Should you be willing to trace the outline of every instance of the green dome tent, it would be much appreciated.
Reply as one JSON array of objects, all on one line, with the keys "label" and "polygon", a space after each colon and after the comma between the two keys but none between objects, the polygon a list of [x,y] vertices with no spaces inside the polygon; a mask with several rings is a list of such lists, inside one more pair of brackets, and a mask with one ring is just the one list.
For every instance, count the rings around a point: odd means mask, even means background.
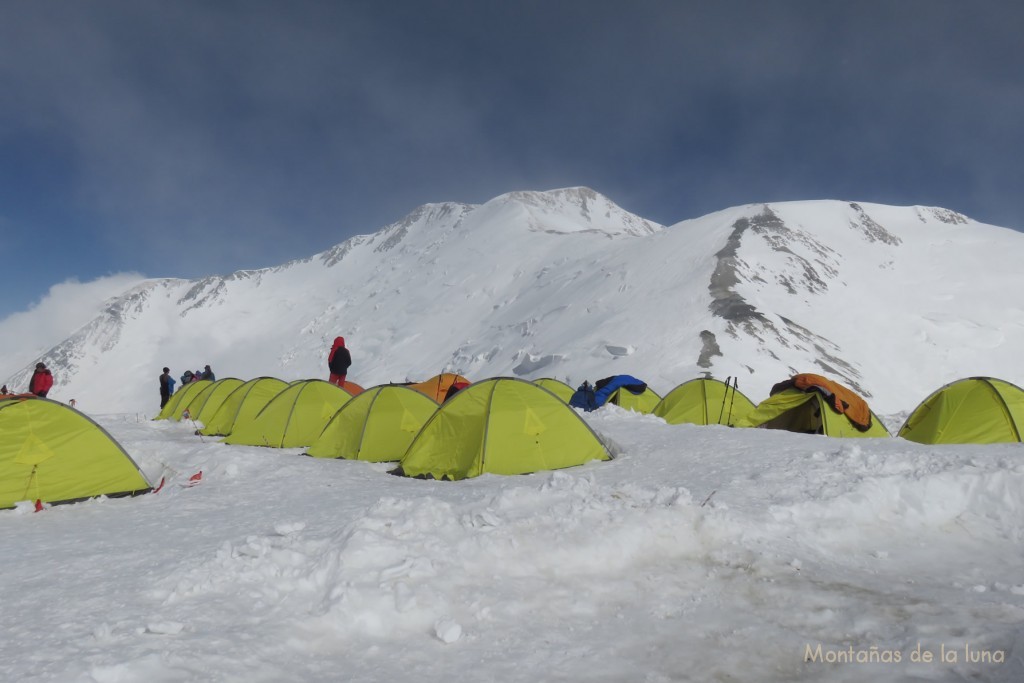
[{"label": "green dome tent", "polygon": [[341,407],[331,419],[307,454],[314,457],[341,458],[374,462],[399,461],[419,431],[438,408],[438,404],[423,393],[401,385],[382,385],[364,391]]},{"label": "green dome tent", "polygon": [[931,394],[911,413],[899,431],[898,436],[913,441],[926,444],[983,444],[1020,442],[1024,424],[1024,390],[1012,383],[989,377],[970,377],[947,384]]},{"label": "green dome tent", "polygon": [[510,378],[494,378],[475,383],[462,390],[438,409],[416,436],[394,473],[415,477],[457,480],[478,476],[484,473],[511,475],[558,469],[580,465],[592,460],[609,460],[611,455],[586,422],[571,408],[550,392],[527,381]]},{"label": "green dome tent", "polygon": [[14,395],[0,399],[0,508],[10,508],[20,501],[29,500],[52,504],[74,502],[102,495],[110,497],[132,495],[148,492],[151,486],[132,459],[105,430],[84,414],[59,402],[30,395]]},{"label": "green dome tent", "polygon": [[302,380],[291,384],[272,399],[250,420],[235,423],[232,433],[224,439],[224,443],[285,448],[309,447],[316,441],[331,418],[352,396],[342,388],[323,380]]},{"label": "green dome tent", "polygon": [[154,420],[169,419],[180,420],[184,412],[189,406],[193,400],[197,398],[205,389],[214,383],[209,380],[201,380],[191,382],[182,387],[172,395],[170,399]]},{"label": "green dome tent", "polygon": [[778,429],[802,433],[812,433],[835,437],[890,437],[889,432],[880,419],[872,412],[870,425],[867,431],[859,431],[846,416],[833,410],[823,395],[816,391],[804,391],[793,387],[775,394],[758,404],[755,409],[743,418],[737,421],[736,427],[757,427],[769,429]]},{"label": "green dome tent", "polygon": [[652,413],[657,405],[661,401],[661,397],[648,386],[642,394],[634,394],[624,387],[615,390],[609,397],[607,402],[635,412],[646,414]]},{"label": "green dome tent", "polygon": [[200,434],[210,436],[223,436],[231,433],[236,422],[243,423],[250,420],[271,400],[290,384],[274,377],[259,377],[250,380],[235,388],[224,400],[212,417],[203,421],[204,427],[200,430]]},{"label": "green dome tent", "polygon": [[216,380],[198,396],[190,402],[188,408],[192,419],[205,425],[205,421],[213,417],[226,399],[233,391],[244,383],[241,379],[228,377]]},{"label": "green dome tent", "polygon": [[533,381],[534,384],[550,391],[560,398],[567,404],[572,397],[575,391],[571,386],[559,380],[552,378],[541,378]]},{"label": "green dome tent", "polygon": [[680,384],[667,394],[654,409],[653,414],[664,419],[668,424],[680,424],[684,423],[701,425],[720,424],[732,426],[755,409],[754,403],[735,387],[713,378],[698,378]]}]

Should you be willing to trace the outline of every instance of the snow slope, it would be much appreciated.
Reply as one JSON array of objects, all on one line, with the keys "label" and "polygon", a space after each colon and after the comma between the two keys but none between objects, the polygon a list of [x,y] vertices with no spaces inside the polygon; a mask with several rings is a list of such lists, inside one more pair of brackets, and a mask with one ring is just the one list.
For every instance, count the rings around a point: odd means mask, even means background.
[{"label": "snow slope", "polygon": [[[1020,445],[928,447],[899,440],[844,440],[776,432],[678,425],[609,406],[585,417],[618,454],[614,461],[535,475],[434,483],[389,476],[387,465],[302,458],[299,451],[230,446],[195,436],[187,423],[146,421],[124,413],[98,416],[153,479],[168,477],[162,492],[133,499],[99,500],[32,513],[27,509],[0,513],[0,552],[8,559],[0,584],[5,615],[0,631],[0,680],[89,683],[216,681],[698,681],[1020,681],[1024,675],[1024,586],[1020,550],[1024,535],[1024,462]],[[910,661],[916,648],[934,654],[931,662]],[[185,485],[199,471],[201,483]]]},{"label": "snow slope", "polygon": [[[758,402],[775,383],[797,372],[823,373],[861,392],[879,413],[906,413],[940,385],[970,375],[989,375],[1024,384],[1024,313],[1015,294],[1023,285],[1024,234],[976,222],[944,209],[819,201],[749,205],[664,227],[634,216],[590,189],[574,188],[545,192],[514,192],[478,205],[429,204],[371,235],[358,236],[307,260],[199,280],[148,280],[111,300],[95,318],[41,356],[56,372],[54,397],[106,412],[154,412],[158,404],[156,378],[164,364],[176,374],[210,363],[220,377],[324,377],[325,355],[335,335],[346,336],[355,358],[349,377],[365,386],[392,381],[420,381],[448,369],[476,379],[500,375],[559,378],[573,385],[623,372],[645,379],[659,395],[703,373],[739,378],[741,390]],[[16,349],[6,356],[9,385],[22,389],[39,354]]]}]

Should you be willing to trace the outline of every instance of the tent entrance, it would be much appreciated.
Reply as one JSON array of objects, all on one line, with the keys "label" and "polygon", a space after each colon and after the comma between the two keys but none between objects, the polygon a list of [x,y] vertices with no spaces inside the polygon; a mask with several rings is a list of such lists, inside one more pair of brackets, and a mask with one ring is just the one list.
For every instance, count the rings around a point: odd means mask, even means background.
[{"label": "tent entrance", "polygon": [[790,409],[759,425],[759,428],[783,430],[799,433],[814,434],[823,434],[822,407],[820,397],[812,396],[810,400]]}]

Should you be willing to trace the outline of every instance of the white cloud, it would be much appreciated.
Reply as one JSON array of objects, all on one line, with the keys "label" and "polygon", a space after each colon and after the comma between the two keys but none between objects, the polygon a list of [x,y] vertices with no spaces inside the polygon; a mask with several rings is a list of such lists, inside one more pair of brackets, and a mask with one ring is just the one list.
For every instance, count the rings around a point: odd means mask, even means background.
[{"label": "white cloud", "polygon": [[106,300],[121,293],[145,278],[137,273],[117,273],[83,283],[75,279],[70,279],[52,286],[44,296],[25,311],[12,314],[0,321],[0,347],[6,350],[0,360],[0,377],[8,377],[35,360],[38,355],[67,338],[69,333],[90,321],[98,312]]}]

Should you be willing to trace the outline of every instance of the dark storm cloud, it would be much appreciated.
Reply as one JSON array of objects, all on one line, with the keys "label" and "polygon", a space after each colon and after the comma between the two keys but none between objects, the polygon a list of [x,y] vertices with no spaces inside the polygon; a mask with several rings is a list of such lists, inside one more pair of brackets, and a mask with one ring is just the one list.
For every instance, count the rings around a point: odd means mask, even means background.
[{"label": "dark storm cloud", "polygon": [[[240,6],[176,3],[107,5],[117,11],[97,12],[97,4],[65,6],[70,12],[50,12],[35,2],[5,50],[21,62],[5,73],[19,99],[7,110],[21,135],[59,141],[53,153],[74,170],[74,188],[80,207],[95,211],[112,247],[191,245],[267,262],[267,242],[284,230],[346,225],[346,208],[356,203],[371,205],[378,196],[366,194],[391,164],[401,165],[403,155],[438,152],[438,142],[473,131],[450,86],[440,83],[437,95],[399,71],[387,43],[361,44],[373,32],[339,10],[324,14],[317,4],[294,5],[308,10],[289,17],[270,12],[279,5],[248,4]],[[389,211],[397,219],[408,206]]]},{"label": "dark storm cloud", "polygon": [[426,201],[482,201],[505,191],[587,184],[647,218],[668,223],[745,202],[824,198],[944,205],[986,221],[1020,227],[1021,200],[1013,183],[1020,176],[1021,50],[1015,31],[1024,18],[1016,2],[976,4],[940,0],[893,2],[410,2],[33,2],[6,2],[0,12],[0,150],[3,154],[0,225],[18,228],[74,226],[70,240],[100,244],[106,270],[141,269],[155,275],[195,275],[268,265],[321,250],[355,233],[370,232]]}]

